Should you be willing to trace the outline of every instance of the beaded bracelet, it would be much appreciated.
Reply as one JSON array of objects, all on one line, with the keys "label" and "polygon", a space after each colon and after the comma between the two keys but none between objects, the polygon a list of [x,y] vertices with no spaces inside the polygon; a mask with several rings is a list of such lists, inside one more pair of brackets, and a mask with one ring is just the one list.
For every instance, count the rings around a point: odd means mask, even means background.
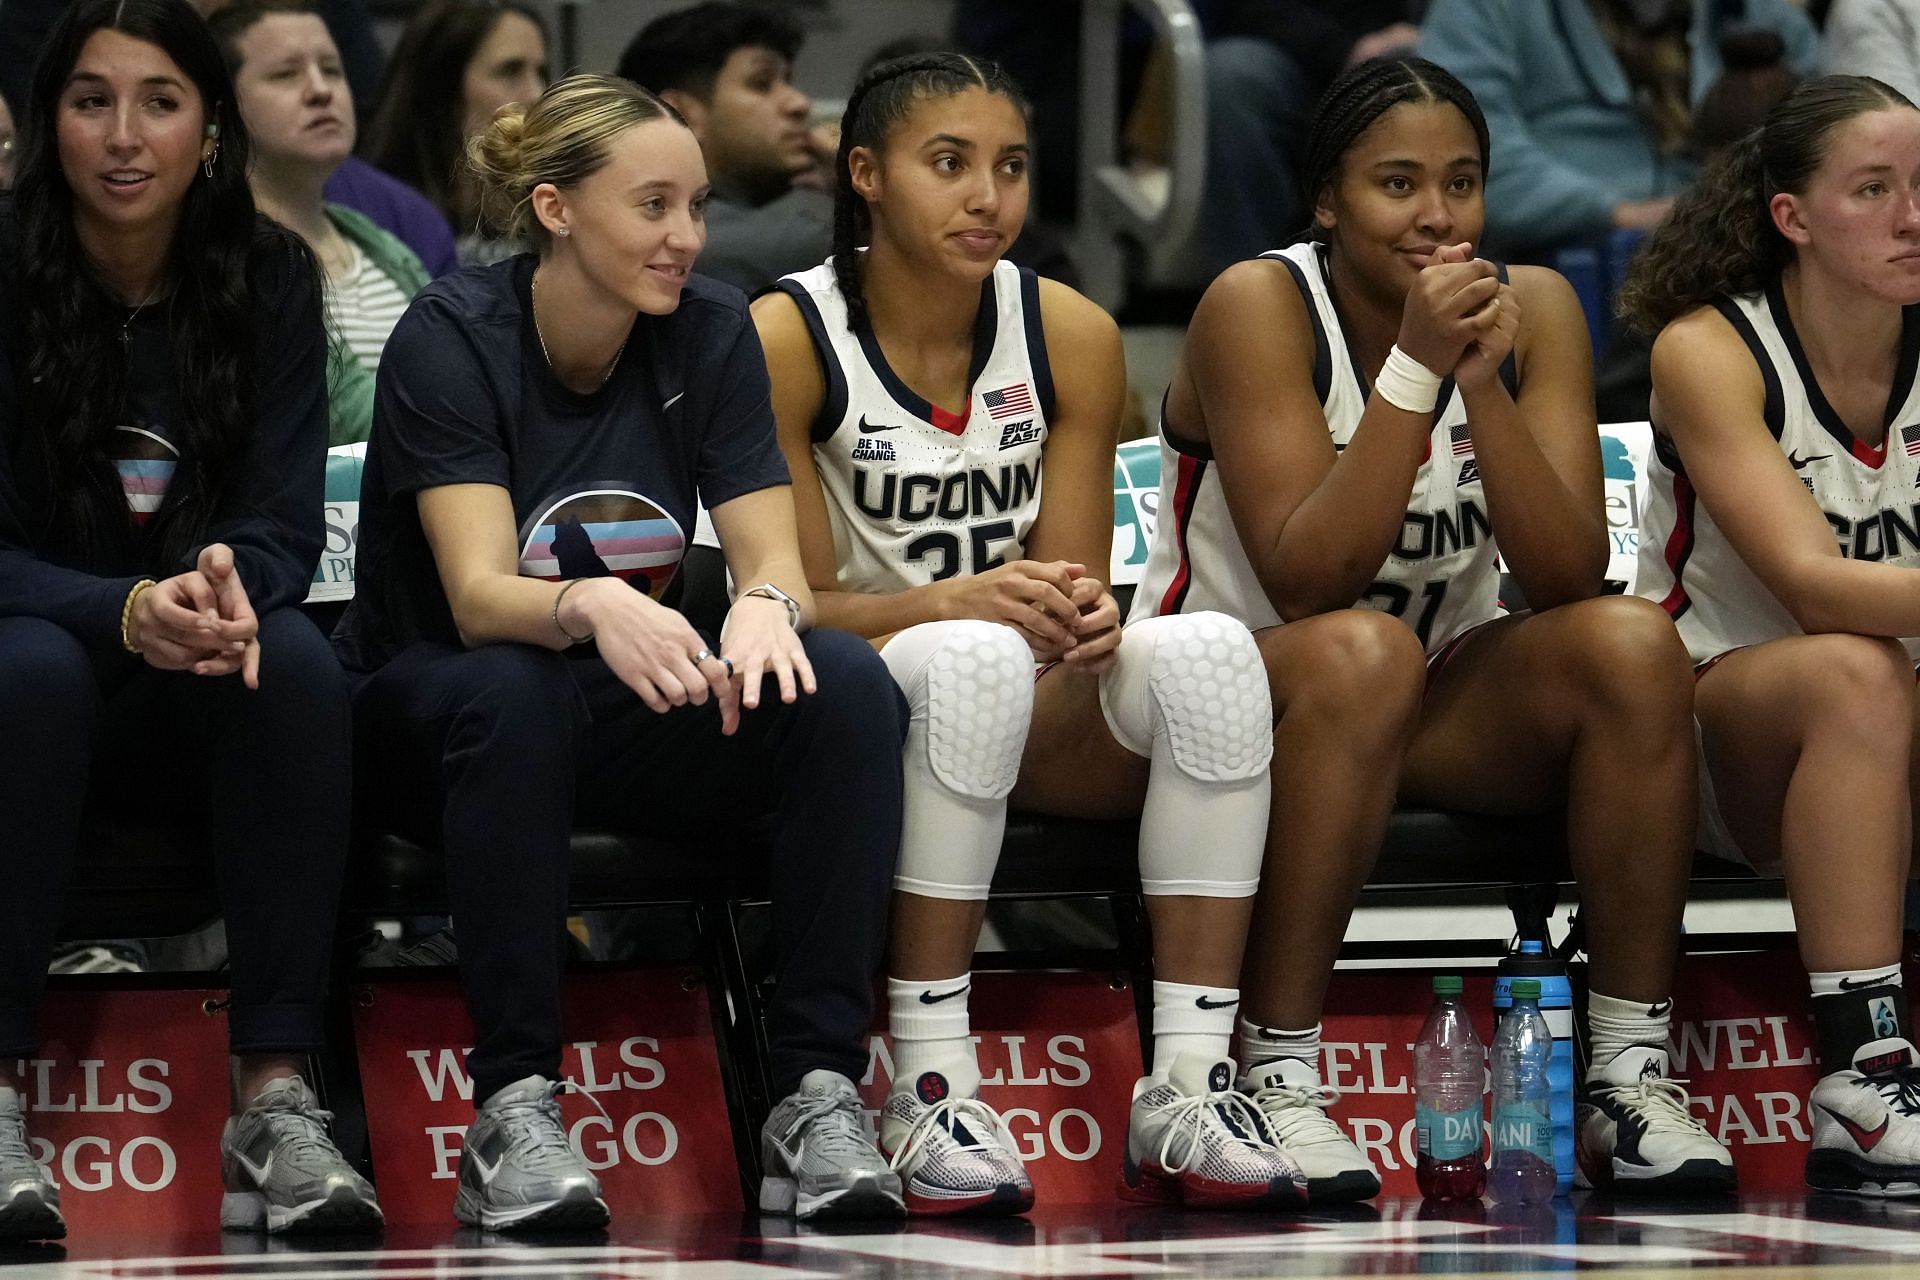
[{"label": "beaded bracelet", "polygon": [[135,602],[142,592],[157,585],[156,579],[144,578],[133,584],[124,602],[120,620],[120,636],[123,647],[128,653],[137,655],[142,653],[141,648],[135,644],[131,636],[130,623]]},{"label": "beaded bracelet", "polygon": [[561,603],[568,592],[583,580],[578,578],[568,580],[560,589],[555,598],[551,613],[552,622],[561,635],[573,646],[589,642],[594,638],[591,632],[583,636],[575,636],[566,629],[558,617]]}]

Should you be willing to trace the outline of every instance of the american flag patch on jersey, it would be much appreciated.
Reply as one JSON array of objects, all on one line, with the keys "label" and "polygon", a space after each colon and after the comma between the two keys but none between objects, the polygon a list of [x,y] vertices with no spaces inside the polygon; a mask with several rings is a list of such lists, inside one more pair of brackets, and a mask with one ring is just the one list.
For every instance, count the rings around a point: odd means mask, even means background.
[{"label": "american flag patch on jersey", "polygon": [[982,399],[992,419],[1002,419],[1033,412],[1033,401],[1025,384],[1015,384],[983,393]]},{"label": "american flag patch on jersey", "polygon": [[1451,452],[1454,457],[1462,457],[1471,454],[1474,448],[1470,433],[1470,424],[1462,423],[1453,427],[1450,432]]},{"label": "american flag patch on jersey", "polygon": [[1911,456],[1920,456],[1920,424],[1902,428],[1901,437],[1906,455]]}]

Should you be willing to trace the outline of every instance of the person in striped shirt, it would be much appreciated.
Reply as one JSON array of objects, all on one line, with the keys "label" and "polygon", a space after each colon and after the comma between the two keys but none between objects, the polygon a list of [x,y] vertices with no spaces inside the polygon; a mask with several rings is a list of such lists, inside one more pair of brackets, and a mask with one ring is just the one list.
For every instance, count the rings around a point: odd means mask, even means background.
[{"label": "person in striped shirt", "polygon": [[357,211],[323,201],[322,187],[354,148],[356,121],[341,56],[317,8],[306,0],[242,0],[217,12],[209,21],[235,82],[238,104],[256,144],[250,180],[258,207],[307,241],[323,268],[328,341],[329,445],[364,442],[371,427],[374,380],[385,344],[414,294],[429,280],[426,270],[407,246]]}]

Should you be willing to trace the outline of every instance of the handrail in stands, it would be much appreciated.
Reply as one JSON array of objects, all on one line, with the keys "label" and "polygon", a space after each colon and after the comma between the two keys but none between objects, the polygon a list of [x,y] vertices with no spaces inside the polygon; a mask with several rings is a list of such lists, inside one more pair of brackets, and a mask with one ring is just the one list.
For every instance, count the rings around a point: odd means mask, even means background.
[{"label": "handrail in stands", "polygon": [[[1147,250],[1186,243],[1194,227],[1206,179],[1207,129],[1205,64],[1201,28],[1187,0],[1086,0],[1082,7],[1081,56],[1079,223],[1075,239],[1075,256],[1085,294],[1110,311],[1124,300],[1128,262],[1125,239]],[[1129,8],[1150,19],[1171,68],[1169,163],[1164,194],[1154,195],[1146,181],[1118,161],[1120,33]]]}]

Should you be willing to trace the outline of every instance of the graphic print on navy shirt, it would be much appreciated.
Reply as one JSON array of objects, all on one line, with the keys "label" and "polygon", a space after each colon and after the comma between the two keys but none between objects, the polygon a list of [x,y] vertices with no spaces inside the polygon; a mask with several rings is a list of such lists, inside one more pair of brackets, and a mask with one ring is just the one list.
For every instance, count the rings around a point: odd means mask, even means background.
[{"label": "graphic print on navy shirt", "polygon": [[109,451],[135,524],[145,526],[163,503],[178,461],[179,451],[162,435],[151,429],[124,425],[114,428]]},{"label": "graphic print on navy shirt", "polygon": [[621,578],[658,600],[671,582],[686,551],[687,541],[683,528],[657,501],[612,482],[550,496],[541,502],[520,531],[520,574],[549,581],[610,576]]}]

